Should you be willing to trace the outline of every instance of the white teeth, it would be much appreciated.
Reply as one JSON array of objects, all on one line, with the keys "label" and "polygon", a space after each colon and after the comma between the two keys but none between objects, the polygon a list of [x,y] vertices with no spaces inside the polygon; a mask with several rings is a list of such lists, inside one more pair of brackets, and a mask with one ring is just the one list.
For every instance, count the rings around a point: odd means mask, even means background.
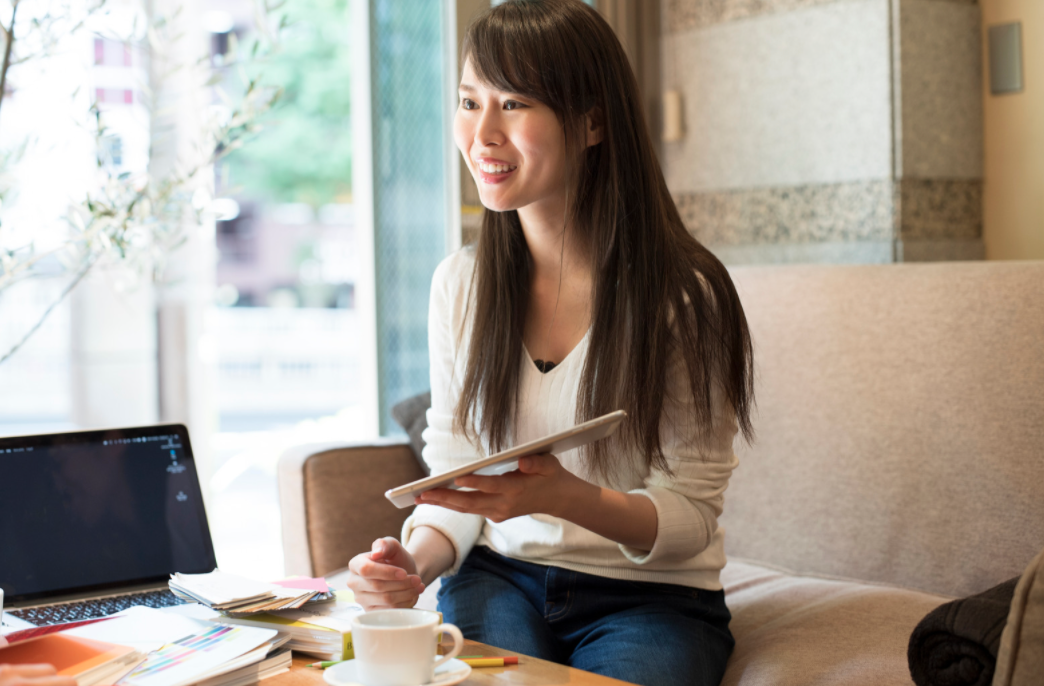
[{"label": "white teeth", "polygon": [[481,171],[491,174],[498,174],[512,171],[517,168],[516,166],[499,164],[477,163],[477,165]]}]

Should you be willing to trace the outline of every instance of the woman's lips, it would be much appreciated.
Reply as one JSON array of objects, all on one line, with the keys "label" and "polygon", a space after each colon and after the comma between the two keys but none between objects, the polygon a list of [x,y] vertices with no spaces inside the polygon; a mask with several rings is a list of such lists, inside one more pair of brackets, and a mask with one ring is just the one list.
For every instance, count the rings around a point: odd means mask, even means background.
[{"label": "woman's lips", "polygon": [[475,169],[481,181],[488,184],[497,184],[505,181],[514,174],[517,169],[506,172],[496,173],[489,173],[484,171],[479,168]]},{"label": "woman's lips", "polygon": [[492,184],[501,183],[511,177],[517,169],[517,165],[512,165],[506,162],[499,160],[484,158],[474,162],[474,167],[477,175],[483,183]]}]

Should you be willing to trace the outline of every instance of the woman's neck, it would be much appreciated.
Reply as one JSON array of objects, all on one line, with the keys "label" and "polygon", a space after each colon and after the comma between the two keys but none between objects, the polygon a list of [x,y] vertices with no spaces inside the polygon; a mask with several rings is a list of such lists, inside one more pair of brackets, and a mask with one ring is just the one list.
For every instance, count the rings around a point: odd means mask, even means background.
[{"label": "woman's neck", "polygon": [[526,347],[541,371],[549,371],[548,363],[559,363],[579,344],[590,325],[590,311],[593,283],[590,264],[572,226],[566,222],[566,206],[562,203],[549,209],[530,206],[519,209],[519,217],[532,260],[525,327],[523,336]]},{"label": "woman's neck", "polygon": [[518,210],[519,218],[533,264],[532,279],[539,281],[550,279],[557,281],[563,273],[572,277],[581,277],[589,281],[590,277],[590,268],[583,250],[575,236],[571,223],[567,223],[568,215],[564,197],[558,202],[529,205]]}]

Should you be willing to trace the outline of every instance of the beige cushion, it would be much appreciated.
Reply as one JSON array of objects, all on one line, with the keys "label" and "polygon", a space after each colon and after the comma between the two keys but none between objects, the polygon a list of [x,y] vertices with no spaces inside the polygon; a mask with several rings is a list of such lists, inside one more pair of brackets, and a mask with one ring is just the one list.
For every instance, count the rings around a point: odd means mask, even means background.
[{"label": "beige cushion", "polygon": [[1038,686],[1044,682],[1044,550],[1042,550],[1029,565],[1017,584],[998,653],[997,663],[992,686]]},{"label": "beige cushion", "polygon": [[721,686],[777,686],[793,684],[824,686],[884,686],[913,684],[907,664],[907,644],[914,627],[929,612],[950,598],[899,588],[840,580],[798,576],[747,562],[730,560],[722,574],[727,604],[733,616],[730,628],[737,642]]},{"label": "beige cushion", "polygon": [[757,441],[752,449],[737,443],[740,465],[731,479],[722,519],[728,556],[762,561],[804,573],[864,579],[958,597],[974,594],[1018,575],[1044,544],[1044,265],[1043,261],[842,266],[817,265],[738,268],[731,270],[751,326],[757,370]]}]

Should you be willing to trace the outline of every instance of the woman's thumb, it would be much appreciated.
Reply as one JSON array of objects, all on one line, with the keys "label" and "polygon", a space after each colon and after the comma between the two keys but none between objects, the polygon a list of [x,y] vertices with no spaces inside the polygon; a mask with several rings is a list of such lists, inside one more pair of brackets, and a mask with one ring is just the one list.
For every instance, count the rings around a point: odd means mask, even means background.
[{"label": "woman's thumb", "polygon": [[526,456],[519,459],[519,470],[523,473],[542,473],[546,471],[547,463],[548,458],[555,459],[548,453],[539,454]]},{"label": "woman's thumb", "polygon": [[371,555],[371,559],[376,560],[382,559],[389,560],[395,557],[400,548],[397,540],[390,537],[375,539],[372,545]]}]

